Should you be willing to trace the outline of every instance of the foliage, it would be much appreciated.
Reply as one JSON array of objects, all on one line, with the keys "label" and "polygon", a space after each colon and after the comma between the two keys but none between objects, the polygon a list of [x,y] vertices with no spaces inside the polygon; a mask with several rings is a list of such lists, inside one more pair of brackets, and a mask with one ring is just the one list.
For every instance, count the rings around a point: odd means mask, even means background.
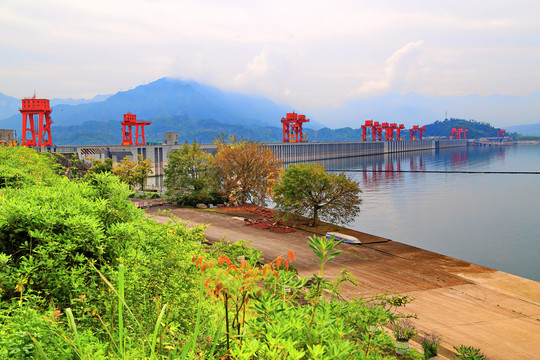
[{"label": "foliage", "polygon": [[272,186],[279,177],[281,170],[281,163],[269,148],[257,142],[242,140],[235,138],[226,139],[222,137],[215,140],[215,144],[217,148],[217,152],[214,159],[213,167],[216,174],[216,179],[220,185],[225,194],[229,194],[230,198],[240,204],[244,204],[248,202],[264,205],[272,190]]},{"label": "foliage", "polygon": [[207,247],[206,251],[211,257],[216,259],[220,257],[225,256],[234,261],[235,259],[240,262],[240,259],[249,263],[250,265],[255,266],[261,259],[262,255],[260,251],[254,248],[249,246],[249,242],[243,241],[229,242],[222,239],[219,241],[214,243],[210,246]]},{"label": "foliage", "polygon": [[150,169],[152,168],[152,161],[148,158],[143,160],[143,156],[139,154],[138,157],[138,161],[132,161],[129,156],[124,157],[124,159],[119,163],[115,164],[112,170],[112,173],[119,177],[122,181],[126,182],[132,189],[136,185],[140,186],[143,191],[144,189],[144,185],[149,174],[154,172]]},{"label": "foliage", "polygon": [[208,203],[214,201],[216,196],[215,189],[216,185],[214,184],[211,169],[212,159],[212,155],[200,149],[200,147],[195,141],[191,145],[185,144],[179,149],[175,150],[169,154],[169,160],[164,172],[165,176],[164,182],[167,189],[166,196],[179,205],[185,205],[194,206],[198,203]]},{"label": "foliage", "polygon": [[341,252],[335,248],[340,245],[333,240],[314,236],[309,241],[319,264],[318,272],[309,281],[288,270],[295,257],[290,251],[258,269],[246,261],[236,262],[222,255],[217,262],[200,257],[195,259],[206,279],[205,283],[209,290],[208,295],[221,303],[221,316],[225,323],[224,339],[218,340],[218,353],[226,358],[247,359],[395,359],[391,354],[395,346],[393,340],[382,328],[394,318],[394,304],[405,304],[406,299],[381,296],[366,301],[361,299],[346,301],[339,297],[326,297],[326,292],[337,289],[333,282],[323,278],[324,266]]},{"label": "foliage", "polygon": [[485,355],[481,354],[480,350],[471,346],[466,346],[462,345],[458,348],[459,347],[454,347],[454,349],[459,353],[455,354],[454,353],[454,358],[465,360],[481,360],[485,359]]},{"label": "foliage", "polygon": [[273,198],[279,210],[296,215],[303,215],[311,218],[311,226],[317,226],[320,218],[334,222],[345,223],[352,221],[358,214],[360,210],[359,205],[361,204],[359,183],[354,181],[343,173],[336,174],[328,173],[323,165],[299,163],[292,165],[283,172],[281,180],[274,185],[274,194]]},{"label": "foliage", "polygon": [[429,359],[434,357],[437,356],[440,343],[440,337],[438,334],[434,333],[430,333],[422,338],[421,345],[424,351],[424,359]]},{"label": "foliage", "polygon": [[[70,358],[55,355],[48,344],[58,339],[49,333],[62,334],[70,331],[62,317],[63,309],[70,308],[74,318],[79,324],[78,337],[88,353],[97,359],[100,351],[109,352],[106,333],[118,338],[120,332],[129,345],[129,354],[150,354],[157,320],[165,304],[169,304],[158,328],[161,334],[162,324],[166,329],[155,347],[166,353],[190,336],[198,305],[192,301],[199,289],[200,275],[190,258],[202,251],[200,244],[204,238],[204,227],[198,226],[188,229],[186,224],[173,219],[167,224],[162,225],[145,218],[143,213],[127,200],[129,188],[116,177],[108,173],[87,175],[86,182],[77,182],[53,175],[48,186],[29,184],[20,189],[10,188],[1,189],[0,197],[0,334],[19,334],[18,326],[23,316],[30,320],[34,313],[37,325],[29,336],[15,341],[13,337],[6,337],[0,348],[0,353],[14,354],[21,348],[26,349],[23,356],[35,354],[40,343],[51,358]],[[113,293],[103,286],[103,277],[117,279],[117,267],[121,262],[129,269],[122,287],[125,291],[124,301],[136,316],[124,320],[123,332],[117,325],[116,316],[118,305]],[[199,316],[209,318],[213,308],[205,303]],[[200,331],[202,336],[211,330],[206,322]],[[54,318],[59,328],[52,327],[48,320]],[[43,316],[44,312],[56,314]]]},{"label": "foliage", "polygon": [[73,357],[73,353],[66,342],[65,343],[59,333],[61,328],[61,313],[49,310],[40,312],[35,309],[22,306],[14,306],[9,309],[1,309],[0,314],[0,358],[19,360],[31,358],[39,358],[37,350],[32,339],[32,337],[41,343],[45,347],[50,349],[49,354],[51,358],[65,359]]},{"label": "foliage", "polygon": [[70,179],[74,179],[83,178],[89,170],[90,164],[85,160],[80,160],[76,153],[63,154],[59,153],[51,153],[47,152],[45,154],[52,158],[58,165],[56,168],[56,172],[60,175],[64,175]]},{"label": "foliage", "polygon": [[413,323],[408,319],[400,319],[399,321],[394,324],[394,335],[396,339],[397,340],[404,341],[408,341],[412,338],[418,333]]},{"label": "foliage", "polygon": [[89,172],[93,173],[97,173],[112,172],[113,168],[113,162],[112,158],[107,158],[103,161],[100,159],[95,159],[89,158],[92,159],[92,166],[89,170]]},{"label": "foliage", "polygon": [[56,166],[54,160],[44,153],[39,153],[32,149],[25,147],[8,147],[0,146],[0,188],[12,187],[16,188],[28,185],[37,184],[49,184],[56,178],[55,174]]},{"label": "foliage", "polygon": [[118,256],[118,250],[123,244],[111,241],[106,232],[108,228],[118,223],[142,218],[141,214],[126,202],[128,191],[117,179],[107,175],[96,175],[91,184],[71,182],[65,178],[58,178],[53,185],[46,187],[35,185],[28,186],[22,191],[14,189],[5,189],[0,206],[0,252],[10,256],[10,260],[3,270],[12,274],[8,278],[0,278],[2,287],[6,289],[2,296],[4,300],[15,296],[15,284],[26,284],[24,293],[52,298],[58,305],[65,306],[80,295],[85,295],[97,286],[88,274],[88,260],[103,263]]}]

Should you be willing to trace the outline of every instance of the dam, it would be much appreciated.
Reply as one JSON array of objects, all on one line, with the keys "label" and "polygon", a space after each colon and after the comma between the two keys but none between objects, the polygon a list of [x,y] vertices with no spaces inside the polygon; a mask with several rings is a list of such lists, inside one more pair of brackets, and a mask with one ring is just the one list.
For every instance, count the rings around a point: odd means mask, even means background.
[{"label": "dam", "polygon": [[[285,164],[300,162],[307,162],[374,155],[379,155],[422,150],[434,150],[455,147],[467,147],[467,140],[462,139],[458,140],[440,139],[438,140],[394,141],[364,141],[332,142],[276,143],[262,143],[272,150],[275,155]],[[162,189],[164,170],[168,162],[168,157],[171,152],[182,147],[183,144],[171,144],[135,145],[128,146],[120,145],[110,145],[78,146],[60,145],[54,150],[58,153],[70,153],[77,154],[79,159],[95,159],[104,160],[110,157],[114,162],[119,162],[127,156],[132,159],[137,159],[139,154],[145,159],[149,158],[153,164],[153,173],[148,180],[147,188]],[[215,144],[200,144],[201,149],[210,153],[215,153]],[[43,146],[41,151],[48,151]]]}]

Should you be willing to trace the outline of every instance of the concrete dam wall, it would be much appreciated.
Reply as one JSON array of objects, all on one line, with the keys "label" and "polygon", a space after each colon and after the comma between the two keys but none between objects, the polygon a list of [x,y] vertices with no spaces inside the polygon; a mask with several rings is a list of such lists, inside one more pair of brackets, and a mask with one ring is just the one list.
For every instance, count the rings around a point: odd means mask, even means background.
[{"label": "concrete dam wall", "polygon": [[[459,147],[467,147],[467,140],[422,140],[418,141],[389,141],[381,142],[377,141],[337,142],[291,143],[265,143],[283,163],[308,162],[375,155],[424,150],[435,150],[440,148]],[[162,188],[164,169],[168,162],[168,155],[175,150],[181,148],[181,144],[173,145],[135,145],[131,146],[113,145],[87,146],[58,146],[56,151],[62,153],[77,153],[79,159],[89,158],[103,160],[110,157],[115,162],[119,162],[126,156],[136,160],[139,154],[145,159],[149,157],[153,164],[153,174],[149,180],[150,187]],[[215,146],[211,144],[200,144],[201,149],[215,154]]]}]

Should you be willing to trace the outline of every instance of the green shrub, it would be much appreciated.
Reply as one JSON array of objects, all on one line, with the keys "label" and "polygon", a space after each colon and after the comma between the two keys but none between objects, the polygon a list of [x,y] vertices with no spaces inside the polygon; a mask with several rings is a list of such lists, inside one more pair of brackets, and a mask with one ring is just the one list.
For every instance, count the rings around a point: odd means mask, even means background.
[{"label": "green shrub", "polygon": [[68,343],[65,342],[59,332],[61,328],[62,318],[62,313],[53,311],[41,312],[34,309],[27,307],[14,306],[13,308],[0,310],[0,358],[5,359],[28,359],[30,358],[39,359],[39,352],[32,338],[36,339],[42,346],[48,349],[48,356],[52,359],[66,359],[73,358],[74,354]]},{"label": "green shrub", "polygon": [[47,184],[27,184],[22,188],[3,188],[0,199],[0,308],[9,309],[14,302],[27,309],[47,309],[52,303],[55,309],[72,308],[83,332],[93,328],[93,335],[103,338],[105,331],[101,322],[109,329],[114,329],[115,299],[91,265],[95,264],[108,278],[116,279],[117,266],[121,261],[129,269],[126,278],[126,300],[140,316],[143,330],[130,334],[135,338],[145,338],[154,326],[157,313],[164,303],[174,304],[175,311],[167,314],[170,331],[169,341],[186,338],[191,333],[197,305],[193,301],[200,275],[191,261],[192,256],[202,251],[200,243],[204,240],[204,227],[197,227],[188,230],[186,224],[173,221],[163,226],[145,218],[144,213],[127,200],[130,189],[112,174],[104,173],[87,175],[86,182],[74,182],[53,174],[54,180]]},{"label": "green shrub", "polygon": [[485,356],[481,353],[479,349],[469,346],[462,345],[458,348],[459,347],[454,347],[454,349],[459,353],[455,354],[454,353],[454,358],[465,360],[481,360],[485,359]]},{"label": "green shrub", "polygon": [[10,187],[17,188],[35,184],[51,184],[57,177],[55,171],[58,167],[52,159],[46,155],[37,152],[26,147],[8,147],[0,146],[0,188]]}]

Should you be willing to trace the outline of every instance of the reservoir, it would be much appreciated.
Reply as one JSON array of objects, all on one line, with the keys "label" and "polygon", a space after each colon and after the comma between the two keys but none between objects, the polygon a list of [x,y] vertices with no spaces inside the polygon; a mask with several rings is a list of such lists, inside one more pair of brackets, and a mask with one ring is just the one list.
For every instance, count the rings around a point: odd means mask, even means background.
[{"label": "reservoir", "polygon": [[534,280],[540,281],[540,174],[509,174],[509,172],[540,172],[540,145],[518,145],[516,146],[488,147],[467,146],[459,148],[409,152],[322,161],[328,170],[343,170],[359,182],[363,192],[362,197],[361,213],[348,227],[478,264]]}]

